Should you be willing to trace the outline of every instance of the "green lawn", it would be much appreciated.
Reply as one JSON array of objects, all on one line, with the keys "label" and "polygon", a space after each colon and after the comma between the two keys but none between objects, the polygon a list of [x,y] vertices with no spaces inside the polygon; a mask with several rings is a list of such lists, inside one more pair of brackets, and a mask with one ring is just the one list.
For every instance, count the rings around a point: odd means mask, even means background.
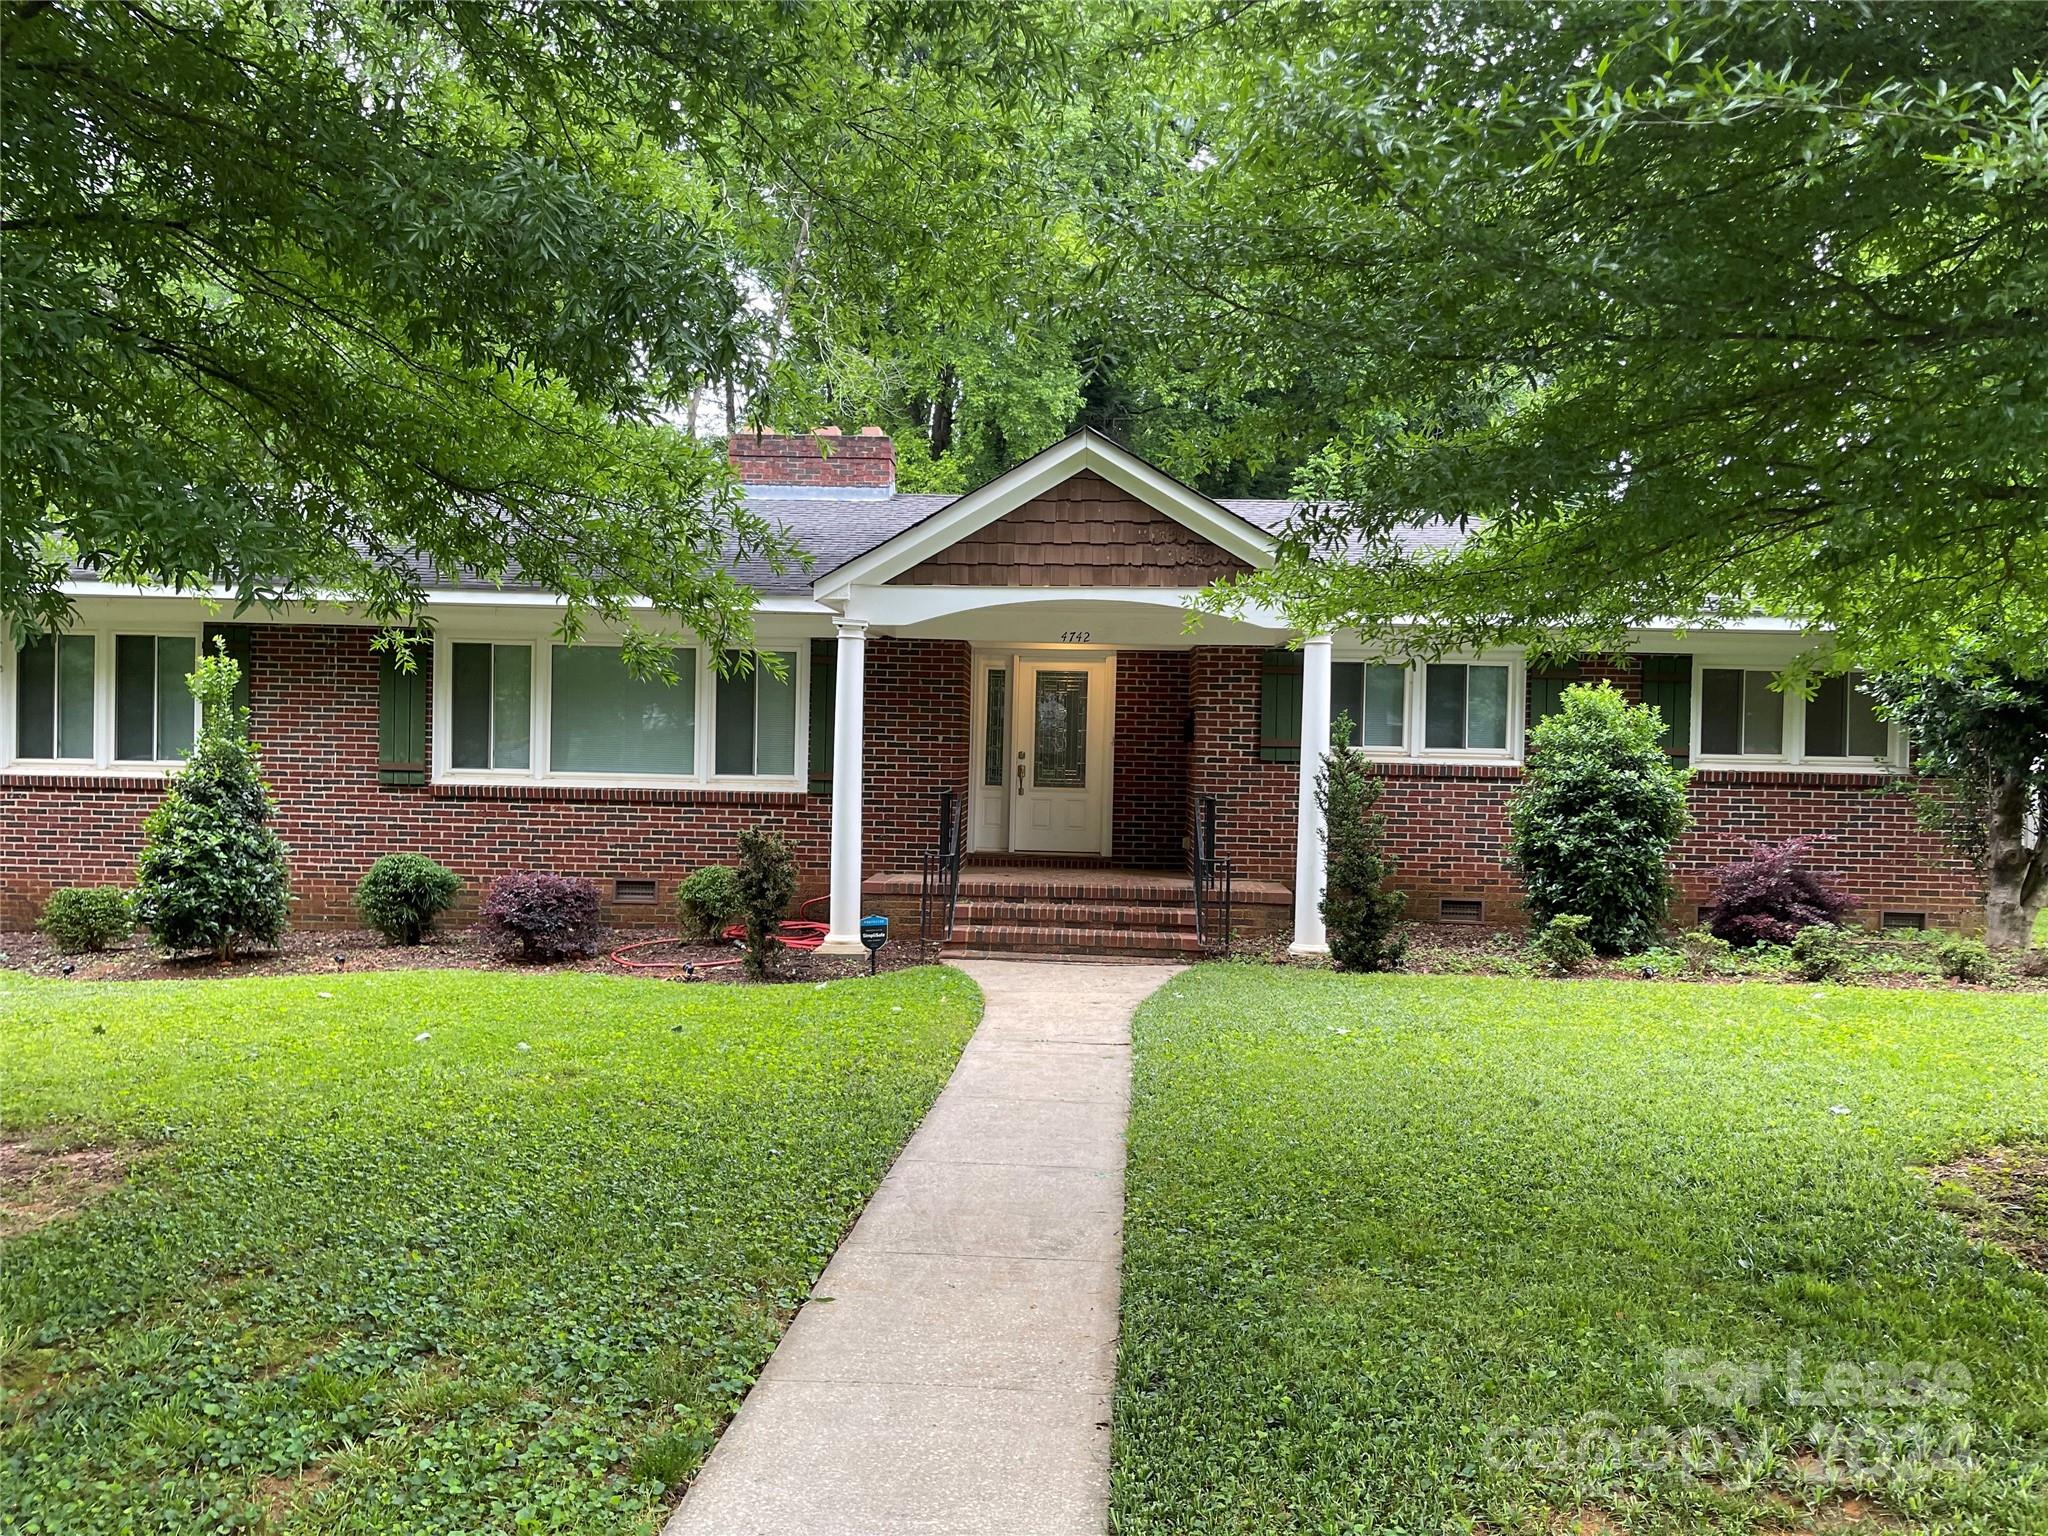
[{"label": "green lawn", "polygon": [[452,971],[259,981],[82,985],[0,978],[0,1123],[59,1128],[150,1147],[125,1185],[76,1216],[0,1245],[0,1338],[12,1400],[0,1416],[0,1505],[19,1532],[644,1532],[695,1467],[835,1245],[947,1077],[981,1009],[976,989],[959,974],[930,968],[819,987],[694,987],[581,974],[511,975]]},{"label": "green lawn", "polygon": [[[2048,1282],[1970,1241],[1916,1166],[1989,1141],[2048,1143],[2048,1007],[2039,995],[1334,975],[1248,966],[1205,966],[1167,985],[1139,1011],[1115,1436],[1116,1532],[1341,1536],[1578,1531],[1649,1533],[1928,1530],[2010,1533],[2048,1531]],[[1665,1401],[1667,1350],[1773,1368],[1754,1406],[1687,1384]],[[1947,1364],[1947,1402],[1890,1405],[1870,1362]],[[1861,1457],[1864,1498],[1822,1497],[1815,1476]],[[1888,1442],[1907,1450],[1894,1474],[1872,1464]],[[1812,1426],[1840,1425],[1853,1455]],[[1818,1380],[1837,1361],[1860,1373]],[[1915,1452],[1911,1423],[1933,1438]]]}]

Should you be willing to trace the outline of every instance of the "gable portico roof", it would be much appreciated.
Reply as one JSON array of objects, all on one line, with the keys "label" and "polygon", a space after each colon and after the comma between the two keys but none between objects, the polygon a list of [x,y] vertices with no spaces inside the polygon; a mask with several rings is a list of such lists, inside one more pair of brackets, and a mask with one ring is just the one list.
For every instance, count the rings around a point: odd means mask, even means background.
[{"label": "gable portico roof", "polygon": [[1082,429],[975,490],[932,509],[850,557],[828,566],[821,554],[812,591],[821,601],[842,598],[855,586],[882,585],[1080,473],[1094,473],[1251,567],[1262,568],[1272,563],[1275,542],[1268,529],[1221,502],[1206,497],[1093,430]]}]

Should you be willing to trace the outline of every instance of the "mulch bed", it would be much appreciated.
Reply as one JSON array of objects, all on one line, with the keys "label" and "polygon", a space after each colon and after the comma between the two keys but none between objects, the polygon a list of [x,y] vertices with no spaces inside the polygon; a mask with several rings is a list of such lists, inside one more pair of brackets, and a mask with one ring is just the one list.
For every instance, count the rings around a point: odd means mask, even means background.
[{"label": "mulch bed", "polygon": [[[631,968],[609,958],[621,946],[642,941],[674,939],[673,932],[656,929],[608,929],[597,954],[585,959],[543,963],[524,960],[476,928],[454,927],[438,930],[419,946],[396,945],[361,929],[315,928],[288,931],[278,949],[252,952],[222,964],[209,955],[166,957],[139,938],[103,953],[62,954],[38,931],[0,932],[0,967],[34,975],[94,981],[214,979],[412,969],[581,970],[664,979],[746,983],[747,977],[732,945],[674,942],[636,953],[632,959],[660,962],[658,968]],[[816,982],[868,974],[867,956],[823,958],[802,951],[783,951],[771,982]],[[881,952],[878,970],[894,970],[935,960],[935,952],[911,940],[895,939]]]}]

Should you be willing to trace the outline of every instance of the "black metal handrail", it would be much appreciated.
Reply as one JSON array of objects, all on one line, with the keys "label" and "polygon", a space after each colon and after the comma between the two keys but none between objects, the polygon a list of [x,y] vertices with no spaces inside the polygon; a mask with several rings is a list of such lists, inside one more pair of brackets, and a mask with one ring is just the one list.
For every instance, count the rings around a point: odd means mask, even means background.
[{"label": "black metal handrail", "polygon": [[1204,795],[1197,802],[1191,866],[1197,939],[1205,949],[1218,943],[1211,929],[1220,904],[1220,952],[1228,958],[1232,937],[1232,905],[1234,866],[1218,852],[1218,808],[1216,796]]},{"label": "black metal handrail", "polygon": [[923,945],[946,942],[953,932],[966,839],[966,804],[952,786],[938,790],[937,835],[934,849],[920,856],[919,942]]}]

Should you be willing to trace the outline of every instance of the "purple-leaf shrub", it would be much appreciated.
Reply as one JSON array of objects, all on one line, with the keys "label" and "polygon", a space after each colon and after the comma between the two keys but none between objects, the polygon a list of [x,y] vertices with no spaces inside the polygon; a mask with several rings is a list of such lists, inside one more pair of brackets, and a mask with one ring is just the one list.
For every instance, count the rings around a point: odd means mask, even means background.
[{"label": "purple-leaf shrub", "polygon": [[480,913],[486,928],[503,939],[517,938],[525,957],[551,961],[587,955],[596,951],[601,931],[598,888],[588,881],[541,872],[522,872],[495,880]]},{"label": "purple-leaf shrub", "polygon": [[1752,844],[1752,856],[1724,867],[1717,876],[1712,898],[1701,915],[1712,934],[1737,946],[1748,947],[1766,943],[1789,944],[1802,929],[1819,924],[1837,925],[1856,906],[1852,899],[1804,862],[1815,841],[1809,837],[1797,837],[1776,846]]}]

